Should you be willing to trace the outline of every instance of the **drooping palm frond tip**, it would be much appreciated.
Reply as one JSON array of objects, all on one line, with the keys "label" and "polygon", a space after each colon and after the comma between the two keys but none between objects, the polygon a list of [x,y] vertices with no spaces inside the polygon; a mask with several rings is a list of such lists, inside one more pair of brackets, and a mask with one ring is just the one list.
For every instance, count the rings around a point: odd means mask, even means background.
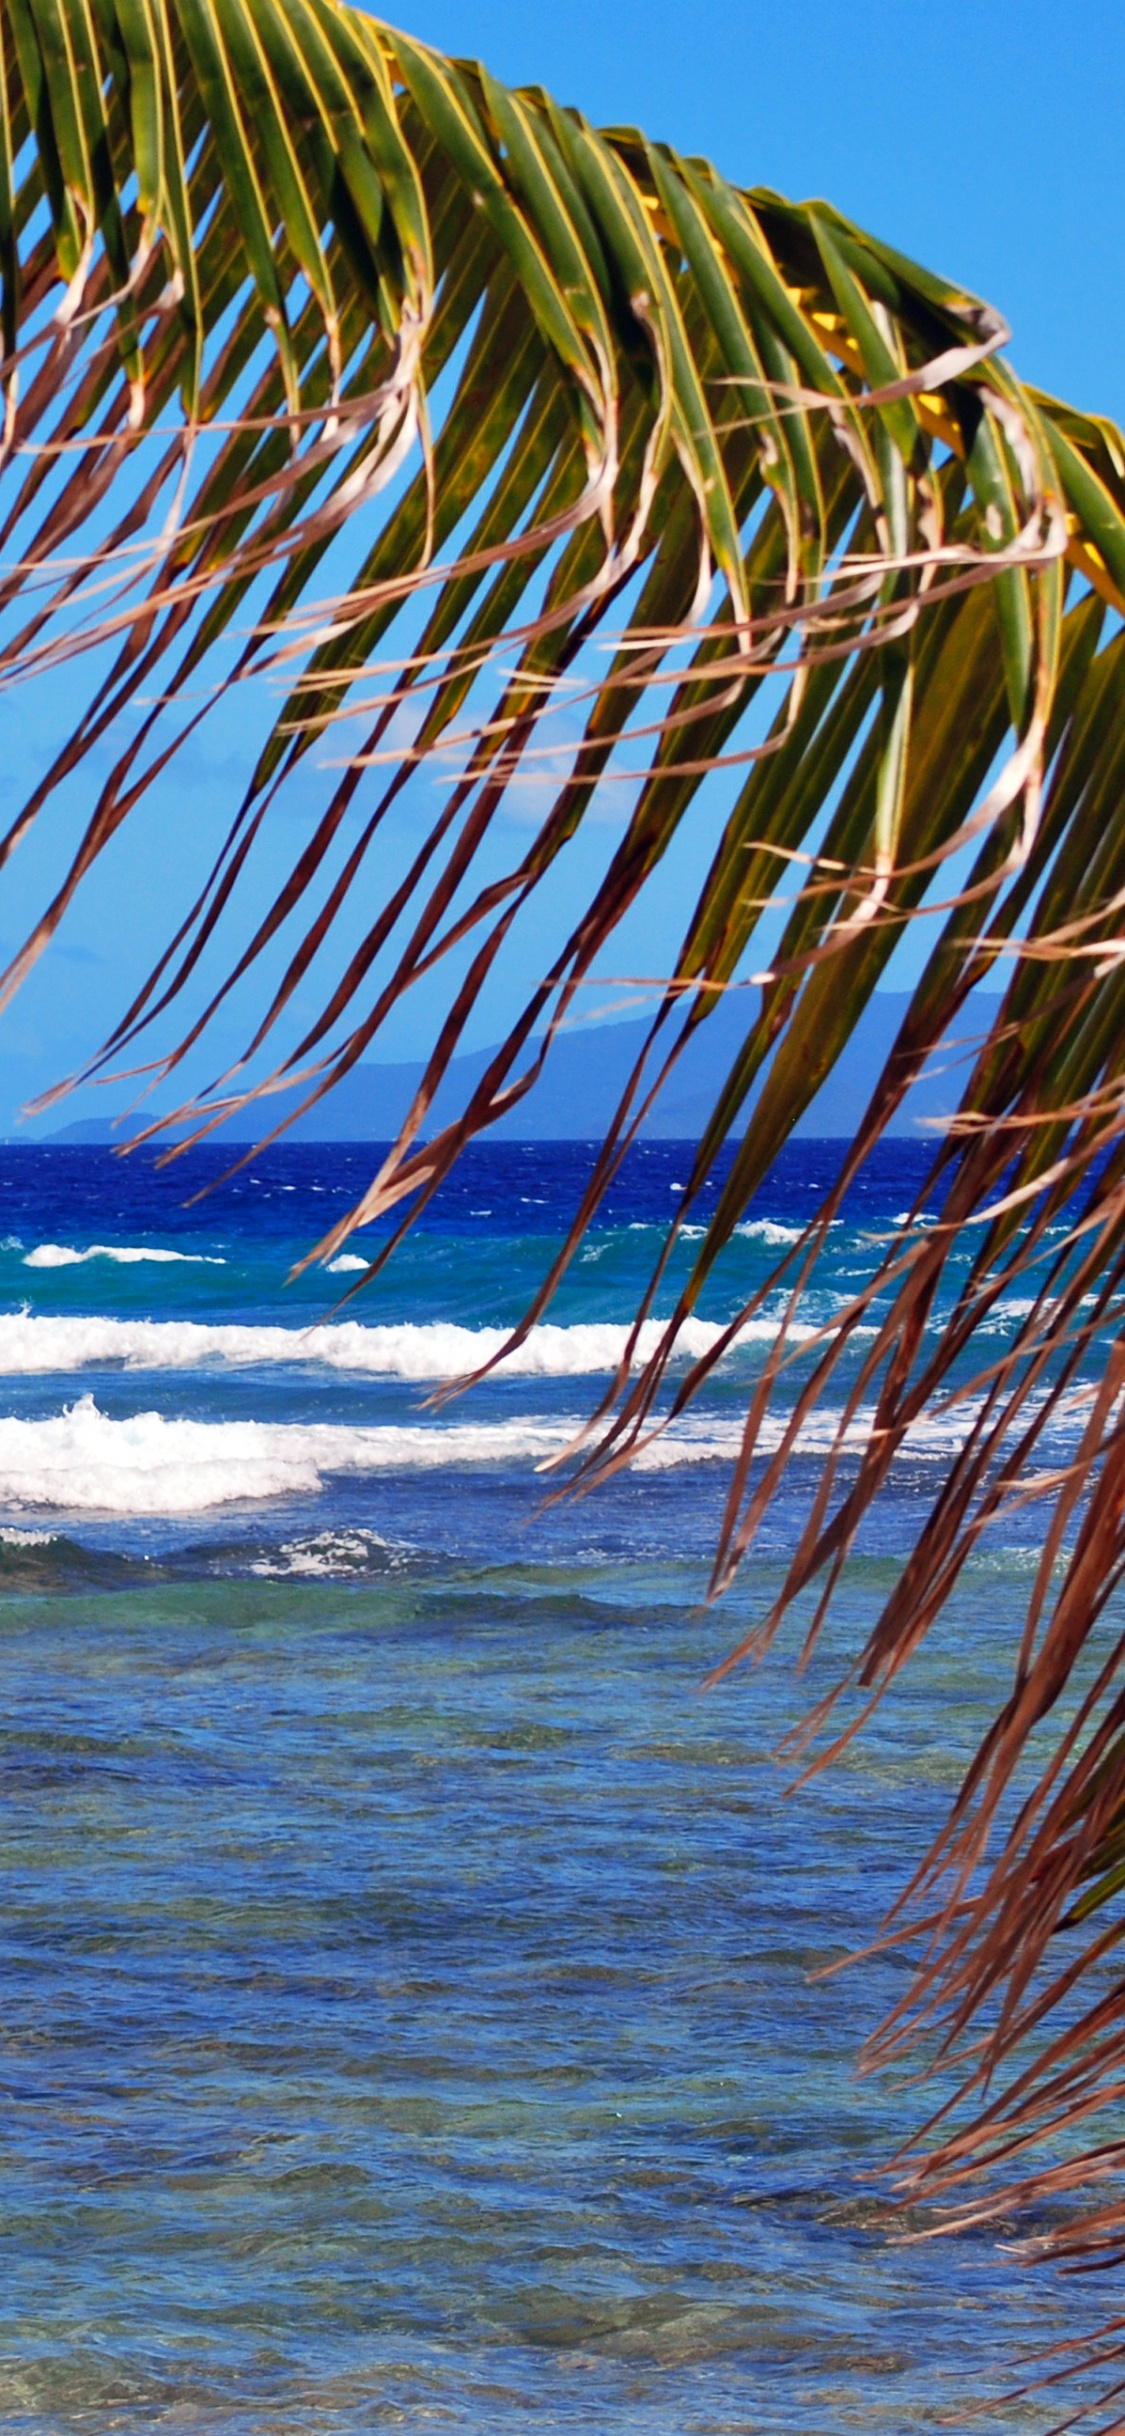
[{"label": "drooping palm frond tip", "polygon": [[[203,1131],[254,1096],[264,1129],[332,1090],[413,990],[445,967],[448,1005],[407,1124],[360,1204],[320,1247],[401,1204],[408,1225],[470,1137],[520,1104],[714,771],[727,770],[727,818],[572,1234],[524,1325],[542,1311],[655,1091],[726,989],[752,976],[744,1039],[703,1136],[672,1233],[684,1226],[720,1148],[747,1123],[655,1353],[613,1381],[577,1475],[592,1486],[695,1393],[718,1352],[666,1383],[675,1342],[756,1187],[848,1040],[911,919],[944,904],[923,977],[832,1195],[765,1291],[791,1288],[790,1317],[755,1386],[715,1570],[721,1587],[749,1545],[805,1417],[843,1377],[842,1418],[765,1644],[792,1599],[820,1586],[817,1631],[859,1525],[913,1424],[947,1391],[996,1304],[1041,1261],[1015,1346],[978,1369],[961,1446],[850,1681],[874,1698],[938,1616],[984,1528],[1020,1495],[1063,1392],[1092,1397],[1076,1460],[1037,1483],[1050,1524],[1011,1700],[977,1760],[920,1894],[945,1924],[891,2044],[939,2024],[983,2078],[1036,2026],[1048,1954],[1065,1998],[1118,1889],[1125,1794],[1119,1648],[1108,1607],[1125,1556],[1118,1308],[1124,1247],[1123,1057],[1125,446],[1114,426],[1027,389],[1008,365],[999,317],[820,204],[731,187],[707,164],[496,81],[327,0],[0,0],[0,318],[3,398],[0,676],[6,686],[65,677],[68,729],[0,846],[4,862],[65,783],[86,777],[94,807],[50,903],[0,983],[5,1004],[60,923],[83,877],[218,703],[269,678],[272,704],[214,864],[92,1067],[173,1079],[234,992],[259,995],[240,1066],[176,1108]],[[762,1433],[824,1227],[927,1058],[999,963],[1006,983],[923,1197],[944,1223],[904,1238],[809,1362],[773,1453]],[[436,1094],[516,925],[551,898],[560,865],[607,789],[623,811],[609,862],[458,1119],[427,1139]],[[946,2181],[1104,2094],[1122,2063],[1125,2009],[1070,2023],[1061,2048],[928,2162]],[[1090,1647],[1097,1679],[1019,1821],[981,1864],[1019,1757]],[[292,783],[320,790],[295,856],[272,816]],[[981,1214],[973,1260],[946,1310],[950,1249]],[[408,809],[409,853],[389,842]]]}]

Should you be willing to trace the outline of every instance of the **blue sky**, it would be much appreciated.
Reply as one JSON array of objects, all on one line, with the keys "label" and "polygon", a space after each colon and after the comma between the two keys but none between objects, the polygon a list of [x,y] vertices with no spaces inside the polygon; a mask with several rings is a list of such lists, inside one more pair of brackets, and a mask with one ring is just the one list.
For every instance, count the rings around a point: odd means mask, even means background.
[{"label": "blue sky", "polygon": [[703,152],[737,182],[770,184],[800,199],[819,193],[899,247],[994,302],[1013,324],[1013,358],[1023,375],[1081,404],[1125,419],[1125,329],[1119,299],[1125,248],[1125,11],[1118,1],[966,0],[710,0],[475,0],[401,0],[397,18],[404,28],[454,54],[480,56],[507,82],[541,82],[599,123],[633,122],[684,151]]},{"label": "blue sky", "polygon": [[[1125,12],[1103,0],[1073,0],[1066,10],[1029,0],[923,8],[889,0],[692,0],[567,1],[558,7],[507,0],[400,0],[399,22],[421,37],[453,52],[483,57],[508,82],[541,81],[600,123],[633,121],[686,151],[705,152],[739,182],[771,184],[797,197],[821,192],[862,223],[998,304],[1013,327],[1012,356],[1024,376],[1125,421],[1125,325],[1119,301],[1125,230],[1121,143],[1125,114]],[[0,1132],[11,1130],[16,1103],[66,1070],[116,1014],[145,936],[154,945],[179,911],[185,870],[157,801],[68,922],[63,940],[0,1026]],[[0,943],[13,945],[51,867],[51,838],[17,861],[0,914]],[[227,729],[190,781],[227,802],[238,777],[237,738]],[[24,771],[49,746],[52,719],[39,708],[19,734]],[[388,1054],[417,1054],[423,1041],[407,1022],[388,1041]],[[184,783],[170,778],[167,810]]]}]

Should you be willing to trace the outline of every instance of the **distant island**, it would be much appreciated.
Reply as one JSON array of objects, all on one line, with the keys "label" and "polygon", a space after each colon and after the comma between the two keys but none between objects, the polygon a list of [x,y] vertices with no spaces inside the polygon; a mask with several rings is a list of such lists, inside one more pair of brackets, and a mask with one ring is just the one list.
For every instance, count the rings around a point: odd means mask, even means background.
[{"label": "distant island", "polygon": [[[608,1125],[646,1034],[644,1021],[580,1025],[559,1035],[535,1092],[490,1130],[489,1139],[576,1140],[600,1138]],[[855,1134],[888,1050],[910,1004],[909,993],[876,993],[857,1025],[834,1071],[794,1130],[797,1138],[850,1138]],[[359,1064],[317,1108],[294,1121],[287,1138],[298,1141],[393,1140],[424,1072],[422,1062]],[[641,1132],[649,1139],[697,1139],[711,1112],[719,1084],[745,1032],[746,1006],[734,995],[713,1014],[691,1044]],[[984,1029],[990,1001],[978,1012],[970,1002],[957,1026],[956,1038],[931,1063],[888,1128],[891,1136],[914,1138],[952,1113],[959,1101],[976,1034]],[[485,1070],[492,1051],[484,1050],[455,1059],[425,1131],[432,1133],[456,1114]],[[141,1124],[96,1117],[77,1121],[38,1139],[59,1143],[107,1144],[126,1140]],[[284,1101],[270,1102],[255,1119],[246,1113],[222,1130],[224,1140],[252,1140],[280,1115]]]}]

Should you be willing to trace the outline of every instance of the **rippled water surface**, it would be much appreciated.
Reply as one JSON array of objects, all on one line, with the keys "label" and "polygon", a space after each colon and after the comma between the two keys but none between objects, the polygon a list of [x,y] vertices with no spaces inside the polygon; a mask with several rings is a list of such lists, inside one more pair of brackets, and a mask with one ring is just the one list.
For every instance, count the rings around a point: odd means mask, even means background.
[{"label": "rippled water surface", "polygon": [[[4,1153],[0,1597],[5,1683],[0,1810],[3,1879],[0,2423],[28,2431],[355,2432],[383,2426],[659,2432],[679,2436],[936,2427],[968,2401],[1002,2393],[1016,2346],[1099,2322],[1100,2293],[1026,2275],[992,2234],[913,2245],[885,2218],[878,2170],[917,2115],[919,2095],[854,2078],[856,2049],[904,1983],[893,1956],[814,1983],[809,1974],[866,1940],[941,1816],[1010,1660],[1028,1559],[1014,1540],[967,1574],[944,1632],[847,1761],[791,1800],[770,1752],[868,1628],[921,1508],[936,1451],[919,1446],[845,1584],[831,1646],[799,1688],[781,1659],[701,1697],[699,1678],[771,1595],[817,1455],[808,1448],[730,1605],[698,1609],[738,1411],[761,1346],[735,1354],[682,1454],[585,1505],[538,1514],[537,1432],[560,1435],[597,1390],[597,1344],[577,1339],[440,1416],[417,1404],[443,1348],[427,1330],[503,1325],[573,1192],[579,1163],[560,1151],[481,1165],[350,1323],[399,1333],[350,1357],[273,1340],[324,1313],[323,1281],[285,1297],[279,1279],[370,1154],[290,1152],[190,1214],[165,1181],[90,1153]],[[631,1180],[554,1319],[560,1328],[616,1331],[678,1174],[675,1146],[659,1145]],[[793,1225],[817,1179],[810,1147],[754,1214],[733,1296]],[[823,1293],[838,1296],[905,1194],[901,1160],[848,1218]],[[1052,2414],[1013,2403],[992,2424],[1040,2430]],[[180,1331],[123,1344],[112,1328]]]}]

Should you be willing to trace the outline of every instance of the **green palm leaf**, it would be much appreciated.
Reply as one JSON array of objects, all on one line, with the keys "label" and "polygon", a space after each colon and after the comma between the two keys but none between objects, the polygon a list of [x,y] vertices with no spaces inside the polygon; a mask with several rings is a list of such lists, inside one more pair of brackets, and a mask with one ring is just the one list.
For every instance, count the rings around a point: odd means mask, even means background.
[{"label": "green palm leaf", "polygon": [[[965,1433],[898,1584],[841,1686],[878,1697],[940,1612],[981,1532],[1021,1490],[1052,1411],[1097,1330],[1103,1376],[1077,1463],[1043,1482],[1045,1547],[1015,1684],[912,1895],[931,1920],[926,1958],[878,2053],[930,2036],[963,2059],[969,2120],[936,2132],[911,2172],[942,2190],[1087,2112],[1115,2086],[1125,2051],[1125,1997],[1074,2012],[1073,1989],[1118,1934],[1125,1786],[1124,1654],[1108,1604],[1125,1562],[1119,1299],[1125,1260],[1123,891],[1125,443],[1114,427],[1026,388],[1006,361],[998,316],[818,203],[741,190],[628,128],[599,132],[539,91],[514,92],[331,0],[0,0],[0,316],[3,400],[0,673],[6,685],[66,674],[69,732],[0,844],[4,862],[65,780],[88,771],[94,808],[51,902],[0,982],[5,1004],[55,931],[84,876],[214,703],[264,678],[282,689],[213,869],[95,1062],[172,1079],[236,985],[260,991],[243,1062],[185,1112],[198,1132],[260,1100],[263,1132],[334,1088],[412,991],[444,967],[448,1001],[408,1123],[362,1199],[314,1256],[378,1215],[401,1212],[373,1273],[472,1137],[521,1102],[716,768],[738,770],[738,789],[567,1246],[522,1327],[543,1310],[658,1086],[730,988],[745,991],[746,1024],[637,1324],[724,1143],[738,1144],[656,1352],[615,1379],[570,1478],[590,1488],[690,1400],[718,1354],[668,1382],[677,1339],[769,1165],[838,1058],[912,920],[938,906],[937,937],[861,1128],[823,1207],[769,1284],[791,1287],[790,1320],[753,1396],[715,1563],[720,1590],[750,1546],[801,1422],[860,1346],[843,1420],[761,1649],[796,1598],[815,1592],[815,1635],[859,1525],[907,1432],[981,1342]],[[1007,980],[924,1193],[944,1222],[900,1239],[807,1367],[778,1452],[762,1429],[826,1224],[916,1075],[998,963]],[[553,902],[560,865],[606,785],[627,809],[610,863],[457,1120],[427,1137],[435,1096],[516,921]],[[1094,1671],[1013,1827],[997,1826],[1006,1789],[1086,1652]],[[287,786],[335,760],[300,852],[282,857],[272,814]],[[990,1366],[981,1327],[998,1298],[1032,1275],[1029,1316],[1003,1364]],[[948,1319],[932,1322],[953,1246],[972,1223],[976,1248]],[[1065,2241],[1113,2252],[1125,2219],[1115,2207]],[[413,826],[405,871],[383,854],[389,814],[405,803]],[[514,787],[536,788],[533,824],[500,828]],[[994,2098],[992,2076],[1033,2036],[1041,2049]],[[850,1470],[848,1426],[864,1401],[877,1423]],[[316,1015],[296,1026],[293,1005],[325,973]],[[779,937],[762,910],[789,886]],[[1051,2189],[1051,2164],[1017,2187]]]}]

